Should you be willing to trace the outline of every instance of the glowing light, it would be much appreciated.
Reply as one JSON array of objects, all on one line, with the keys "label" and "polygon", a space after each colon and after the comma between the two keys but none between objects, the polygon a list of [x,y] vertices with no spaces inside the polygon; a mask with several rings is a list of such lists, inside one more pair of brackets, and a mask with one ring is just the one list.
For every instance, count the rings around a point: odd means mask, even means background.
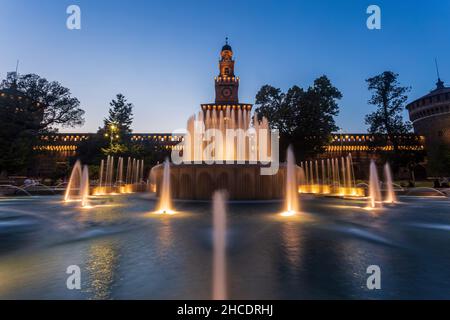
[{"label": "glowing light", "polygon": [[290,211],[286,211],[279,214],[284,217],[288,217],[296,215],[296,212],[292,210],[288,210]]},{"label": "glowing light", "polygon": [[164,215],[172,215],[176,213],[177,212],[169,209],[165,209],[163,210],[159,210],[154,212],[155,214]]}]

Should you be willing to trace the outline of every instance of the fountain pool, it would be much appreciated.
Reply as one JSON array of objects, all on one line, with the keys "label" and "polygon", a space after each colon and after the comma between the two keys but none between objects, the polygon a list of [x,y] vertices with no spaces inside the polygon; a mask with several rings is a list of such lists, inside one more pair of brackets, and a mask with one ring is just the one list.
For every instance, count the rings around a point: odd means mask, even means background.
[{"label": "fountain pool", "polygon": [[[283,217],[278,213],[284,209],[284,201],[232,202],[227,204],[227,219],[226,278],[227,298],[235,299],[374,298],[450,298],[450,250],[450,207],[448,198],[398,197],[397,204],[372,211],[366,211],[367,201],[301,195],[301,215]],[[44,196],[0,199],[0,298],[75,299],[122,299],[126,298],[169,299],[210,299],[213,275],[213,230],[211,202],[173,201],[177,215],[156,215],[151,213],[158,205],[153,195],[147,193],[90,197],[91,210],[83,210],[77,202],[64,202],[61,196]],[[367,267],[374,264],[380,266],[382,274],[382,290],[369,291],[366,287]],[[81,269],[81,290],[68,290],[66,268],[71,265],[78,265]]]}]

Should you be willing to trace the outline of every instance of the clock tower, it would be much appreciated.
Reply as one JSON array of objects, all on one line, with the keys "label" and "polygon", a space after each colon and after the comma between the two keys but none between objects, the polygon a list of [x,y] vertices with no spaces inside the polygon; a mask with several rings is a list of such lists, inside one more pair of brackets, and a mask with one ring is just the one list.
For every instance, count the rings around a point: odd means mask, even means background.
[{"label": "clock tower", "polygon": [[[213,121],[217,123],[221,116],[227,121],[228,121],[234,116],[235,123],[239,123],[239,115],[240,113],[243,119],[251,114],[252,105],[247,103],[240,103],[238,98],[239,78],[235,76],[234,69],[235,62],[233,58],[233,52],[231,47],[228,43],[228,38],[226,38],[226,42],[221,51],[219,65],[219,75],[215,77],[215,102],[211,103],[201,104],[201,108],[204,113],[204,119],[213,117],[213,115],[219,118]],[[246,122],[249,123],[250,119]]]},{"label": "clock tower", "polygon": [[215,94],[216,92],[215,103],[218,104],[238,104],[239,102],[238,96],[239,78],[236,77],[234,73],[234,67],[233,52],[231,47],[228,43],[228,38],[226,38],[226,44],[222,47],[221,54],[221,58],[219,62],[219,69],[220,73],[215,79]]}]

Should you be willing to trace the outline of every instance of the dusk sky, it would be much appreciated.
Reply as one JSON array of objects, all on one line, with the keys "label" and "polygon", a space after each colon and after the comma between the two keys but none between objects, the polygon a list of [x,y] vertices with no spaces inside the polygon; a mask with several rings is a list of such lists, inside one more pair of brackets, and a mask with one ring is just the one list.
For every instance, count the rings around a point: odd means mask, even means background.
[{"label": "dusk sky", "polygon": [[[255,94],[263,84],[270,84],[285,90],[294,85],[306,87],[322,74],[327,75],[344,96],[340,103],[341,110],[337,122],[344,132],[365,132],[364,115],[374,110],[366,103],[370,96],[364,79],[389,69],[399,73],[401,84],[411,86],[410,101],[425,94],[435,87],[436,77],[434,58],[438,59],[442,81],[450,82],[450,0],[414,1],[300,1],[226,0],[154,1],[114,1],[0,0],[0,73],[2,78],[15,69],[16,59],[20,60],[19,74],[36,73],[50,80],[57,80],[70,89],[80,101],[85,112],[85,126],[60,131],[94,132],[101,124],[109,109],[109,102],[118,92],[122,93],[135,105],[133,132],[168,132],[185,126],[188,117],[199,110],[199,103],[214,102],[214,77],[217,73],[220,48],[228,35],[236,60],[236,73],[240,80],[240,102],[254,103]],[[371,3],[381,6],[382,30],[368,30],[366,26],[366,9]],[[71,3],[81,7],[81,30],[67,30],[66,25],[66,9]]]}]

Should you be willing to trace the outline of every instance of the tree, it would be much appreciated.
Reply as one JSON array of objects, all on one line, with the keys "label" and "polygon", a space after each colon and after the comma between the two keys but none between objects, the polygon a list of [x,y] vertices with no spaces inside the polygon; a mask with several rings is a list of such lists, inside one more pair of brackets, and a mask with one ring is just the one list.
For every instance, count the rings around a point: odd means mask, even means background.
[{"label": "tree", "polygon": [[260,120],[265,117],[269,120],[272,129],[278,129],[281,135],[292,135],[295,127],[292,116],[295,111],[295,105],[293,97],[293,91],[301,90],[299,87],[295,86],[288,91],[289,95],[282,92],[280,88],[275,88],[269,85],[264,85],[259,91],[256,96],[256,103],[257,107],[255,110]]},{"label": "tree", "polygon": [[[391,163],[393,171],[397,172],[400,167],[405,167],[412,168],[416,165],[411,163],[413,158],[410,153],[405,150],[399,150],[399,146],[403,140],[403,136],[409,134],[411,130],[411,124],[403,120],[402,113],[405,109],[405,104],[408,98],[407,94],[410,90],[410,87],[401,86],[398,80],[399,75],[391,71],[386,71],[378,75],[367,79],[368,89],[372,91],[372,95],[368,102],[370,104],[376,106],[376,110],[366,116],[365,121],[369,127],[368,132],[377,136],[371,147],[378,147],[391,144],[393,148],[393,152],[382,155],[385,160]],[[410,169],[411,178],[413,176]]]},{"label": "tree", "polygon": [[295,85],[284,94],[280,89],[267,85],[263,86],[256,95],[256,103],[257,107],[255,111],[260,119],[263,116],[268,119],[272,129],[278,129],[280,133],[280,158],[283,159],[285,150],[289,144],[294,144],[297,159],[303,159],[312,157],[320,153],[324,152],[324,147],[329,141],[332,132],[338,129],[333,118],[339,113],[339,107],[337,101],[342,98],[341,92],[333,86],[330,80],[325,76],[321,76],[314,81],[314,85],[305,90]]},{"label": "tree", "polygon": [[395,154],[398,152],[398,141],[397,137],[410,132],[411,128],[410,122],[405,122],[401,114],[404,110],[407,97],[406,93],[410,91],[410,87],[404,87],[399,84],[398,75],[390,71],[386,71],[381,74],[366,80],[368,84],[368,89],[373,92],[371,97],[368,103],[377,107],[377,110],[367,115],[365,121],[369,127],[368,132],[374,134],[384,134],[393,145]]},{"label": "tree", "polygon": [[33,165],[33,156],[38,152],[33,149],[39,143],[38,136],[51,132],[57,131],[57,126],[74,126],[83,124],[83,116],[84,112],[80,107],[79,100],[71,96],[70,91],[55,81],[51,82],[34,74],[29,74],[18,77],[9,78],[1,82],[0,88],[13,98],[0,99],[0,171],[18,172]]},{"label": "tree", "polygon": [[120,93],[116,95],[116,100],[113,99],[110,103],[109,116],[104,119],[104,127],[105,129],[112,125],[117,127],[118,134],[122,136],[127,134],[132,133],[131,126],[133,119],[132,109],[134,107],[132,103],[128,103],[124,95]]},{"label": "tree", "polygon": [[133,119],[132,109],[134,107],[132,103],[128,103],[127,100],[123,94],[116,94],[116,100],[113,99],[110,103],[109,116],[104,119],[104,126],[98,130],[98,134],[102,135],[109,140],[109,146],[101,149],[104,154],[111,155],[122,155],[127,153],[130,148],[129,134],[132,132],[131,127]]},{"label": "tree", "polygon": [[48,131],[57,131],[57,126],[70,127],[79,126],[84,123],[84,112],[80,107],[80,101],[76,98],[71,96],[70,90],[59,83],[55,81],[50,82],[46,79],[34,74],[21,75],[18,79],[9,79],[3,80],[0,86],[1,89],[10,88],[15,88],[37,104],[32,104],[26,111],[33,122],[32,130],[41,133]]},{"label": "tree", "polygon": [[330,80],[326,76],[322,76],[315,80],[313,86],[309,87],[301,96],[300,103],[296,117],[296,122],[297,126],[294,135],[294,145],[299,151],[299,156],[304,158],[313,157],[324,152],[326,145],[331,141],[331,133],[338,130],[334,117],[338,115],[339,111],[338,100],[342,99],[342,94],[337,88],[333,86]]}]

